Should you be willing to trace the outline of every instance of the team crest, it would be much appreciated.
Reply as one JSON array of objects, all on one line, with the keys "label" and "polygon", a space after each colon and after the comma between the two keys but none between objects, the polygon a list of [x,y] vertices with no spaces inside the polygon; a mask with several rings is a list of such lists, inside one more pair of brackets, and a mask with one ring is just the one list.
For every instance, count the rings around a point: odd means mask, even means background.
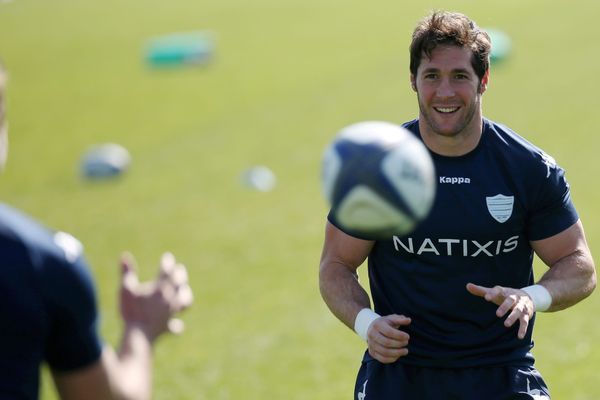
[{"label": "team crest", "polygon": [[514,196],[506,196],[499,194],[492,197],[486,197],[486,201],[488,210],[492,217],[499,222],[502,223],[506,222],[511,216],[512,214],[514,202]]}]

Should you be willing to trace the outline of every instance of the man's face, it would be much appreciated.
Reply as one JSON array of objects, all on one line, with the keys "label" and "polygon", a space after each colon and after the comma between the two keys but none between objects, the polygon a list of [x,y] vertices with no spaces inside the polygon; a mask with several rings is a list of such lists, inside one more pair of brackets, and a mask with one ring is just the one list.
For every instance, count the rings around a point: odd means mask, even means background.
[{"label": "man's face", "polygon": [[417,72],[417,76],[411,75],[411,81],[413,88],[417,92],[421,119],[429,133],[449,137],[453,137],[461,134],[468,135],[471,129],[479,128],[477,117],[481,118],[481,97],[486,88],[488,77],[487,72],[480,83],[471,63],[471,49],[450,45],[436,47],[431,54],[431,59],[424,55]]}]

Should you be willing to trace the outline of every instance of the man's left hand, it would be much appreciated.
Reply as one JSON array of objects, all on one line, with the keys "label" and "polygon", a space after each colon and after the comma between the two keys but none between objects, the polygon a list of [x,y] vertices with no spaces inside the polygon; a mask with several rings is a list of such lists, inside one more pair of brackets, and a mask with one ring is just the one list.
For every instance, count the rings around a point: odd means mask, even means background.
[{"label": "man's left hand", "polygon": [[522,339],[525,337],[530,320],[533,316],[535,309],[533,302],[529,295],[523,290],[498,286],[495,286],[491,288],[468,283],[466,287],[469,292],[474,295],[482,298],[499,306],[495,314],[500,318],[503,317],[510,311],[504,323],[505,327],[512,327],[516,321],[519,321],[518,339]]}]

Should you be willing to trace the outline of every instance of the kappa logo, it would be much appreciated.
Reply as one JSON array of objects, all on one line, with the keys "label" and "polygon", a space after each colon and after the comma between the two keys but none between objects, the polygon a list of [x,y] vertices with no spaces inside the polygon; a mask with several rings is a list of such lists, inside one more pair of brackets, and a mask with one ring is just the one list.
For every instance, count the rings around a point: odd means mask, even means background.
[{"label": "kappa logo", "polygon": [[506,222],[511,216],[513,211],[514,201],[514,196],[507,196],[499,194],[491,197],[486,197],[486,202],[488,210],[492,217],[499,222],[502,223]]},{"label": "kappa logo", "polygon": [[555,169],[557,168],[557,164],[554,158],[547,154],[543,152],[540,153],[542,160],[542,162],[546,165],[547,169],[546,179],[550,176],[550,171],[551,169]]},{"label": "kappa logo", "polygon": [[65,258],[71,263],[74,263],[81,255],[83,251],[83,245],[75,238],[69,234],[64,232],[59,231],[54,234],[54,243],[63,250]]},{"label": "kappa logo", "polygon": [[466,177],[454,177],[440,176],[439,179],[439,183],[444,184],[470,184],[470,178]]},{"label": "kappa logo", "polygon": [[363,387],[362,392],[358,392],[357,396],[357,400],[365,400],[366,398],[366,386],[368,382],[368,380],[366,380],[363,385]]},{"label": "kappa logo", "polygon": [[530,386],[530,382],[528,377],[527,379],[527,393],[531,395],[532,395],[533,399],[538,400],[549,400],[549,396],[548,398],[545,393],[544,393],[538,389],[531,389]]}]

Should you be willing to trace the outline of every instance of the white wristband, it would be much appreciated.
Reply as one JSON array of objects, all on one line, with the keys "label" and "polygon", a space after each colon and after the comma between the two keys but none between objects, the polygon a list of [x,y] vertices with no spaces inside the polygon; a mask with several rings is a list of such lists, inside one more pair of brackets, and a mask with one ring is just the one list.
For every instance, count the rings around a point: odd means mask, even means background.
[{"label": "white wristband", "polygon": [[357,314],[354,325],[354,330],[363,340],[367,341],[367,336],[368,330],[370,326],[373,321],[381,316],[368,308],[364,308]]},{"label": "white wristband", "polygon": [[552,298],[550,293],[544,286],[537,284],[522,288],[531,298],[535,307],[535,311],[542,312],[548,310],[552,303]]}]

